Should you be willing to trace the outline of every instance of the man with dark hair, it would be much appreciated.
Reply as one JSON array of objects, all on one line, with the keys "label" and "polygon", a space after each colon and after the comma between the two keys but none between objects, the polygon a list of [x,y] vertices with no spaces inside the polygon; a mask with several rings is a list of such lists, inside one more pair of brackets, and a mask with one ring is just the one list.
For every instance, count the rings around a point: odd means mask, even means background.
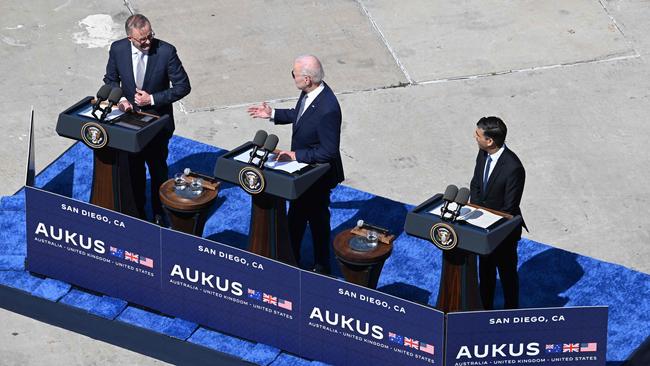
[{"label": "man with dark hair", "polygon": [[281,151],[278,155],[279,159],[295,160],[305,163],[330,163],[330,171],[297,199],[291,202],[288,215],[290,239],[296,261],[300,262],[301,243],[308,222],[312,233],[315,262],[314,271],[323,274],[330,274],[329,252],[331,228],[329,207],[331,190],[345,178],[339,149],[342,118],[341,110],[336,97],[328,85],[323,81],[324,73],[320,61],[312,54],[296,57],[291,74],[295,84],[301,93],[295,108],[291,109],[273,109],[265,103],[248,108],[249,116],[270,119],[276,124],[292,124],[293,128],[291,147],[291,151]]},{"label": "man with dark hair", "polygon": [[[483,117],[478,121],[475,136],[479,148],[474,173],[470,186],[471,196],[471,203],[515,215],[521,215],[520,204],[524,188],[525,176],[525,170],[517,155],[505,146],[505,140],[507,133],[507,128],[504,122],[498,117]],[[492,310],[496,283],[496,272],[498,268],[504,295],[504,308],[513,310],[519,306],[519,280],[517,270],[517,246],[522,230],[519,226],[490,254],[479,258],[480,295],[485,310]]]},{"label": "man with dark hair", "polygon": [[104,83],[122,88],[124,96],[117,106],[124,111],[130,111],[134,108],[161,116],[167,114],[170,118],[170,124],[157,135],[140,153],[128,155],[128,163],[139,218],[146,219],[145,210],[146,170],[145,163],[148,168],[151,179],[151,196],[154,219],[157,223],[162,223],[164,215],[158,192],[160,186],[168,177],[168,167],[166,161],[168,154],[168,142],[174,131],[173,109],[172,104],[190,93],[191,88],[189,79],[177,54],[175,47],[168,43],[154,38],[154,34],[149,21],[143,14],[133,14],[125,21],[125,28],[127,37],[113,43],[110,48],[109,57],[104,78]]}]

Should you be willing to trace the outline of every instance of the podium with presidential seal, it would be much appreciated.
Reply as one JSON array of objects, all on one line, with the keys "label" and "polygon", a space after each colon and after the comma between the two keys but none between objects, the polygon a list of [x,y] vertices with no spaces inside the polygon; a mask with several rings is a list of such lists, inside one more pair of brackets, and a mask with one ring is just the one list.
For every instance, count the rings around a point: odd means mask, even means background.
[{"label": "podium with presidential seal", "polygon": [[430,241],[444,253],[436,308],[446,313],[464,311],[482,310],[477,273],[476,255],[486,255],[494,251],[503,240],[507,236],[523,222],[521,216],[515,216],[467,203],[469,196],[469,189],[449,186],[444,194],[437,194],[416,207],[407,214],[404,229],[406,233]]},{"label": "podium with presidential seal", "polygon": [[238,185],[245,191],[251,195],[251,218],[249,232],[248,251],[292,265],[297,265],[290,245],[286,207],[286,200],[295,200],[300,196],[329,170],[329,164],[305,164],[294,161],[286,162],[275,161],[274,151],[279,139],[274,135],[268,135],[260,129],[251,142],[246,143],[219,157],[215,165],[214,176],[220,179]]},{"label": "podium with presidential seal", "polygon": [[113,101],[101,107],[95,98],[88,96],[59,114],[56,131],[61,136],[81,141],[93,150],[94,159],[93,166],[93,174],[90,203],[136,217],[138,213],[134,203],[132,187],[128,166],[128,153],[138,153],[170,122],[167,114],[161,117],[149,114],[139,113],[123,113],[113,107]]}]

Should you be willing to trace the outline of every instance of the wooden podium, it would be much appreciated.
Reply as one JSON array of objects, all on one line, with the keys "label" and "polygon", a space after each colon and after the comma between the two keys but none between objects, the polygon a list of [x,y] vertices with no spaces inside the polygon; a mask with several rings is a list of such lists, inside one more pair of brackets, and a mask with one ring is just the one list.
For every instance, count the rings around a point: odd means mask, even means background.
[{"label": "wooden podium", "polygon": [[[297,265],[290,243],[286,207],[286,200],[295,200],[301,195],[328,171],[331,166],[327,163],[310,165],[294,173],[287,173],[283,171],[265,168],[255,172],[255,166],[233,159],[237,156],[249,150],[254,146],[252,142],[248,142],[219,157],[216,164],[214,172],[215,177],[242,187],[246,191],[252,196],[251,203],[251,216],[248,251],[292,265]],[[245,178],[239,178],[248,175],[253,177],[260,172],[262,177],[259,181],[261,185],[255,189],[247,187]]]},{"label": "wooden podium", "polygon": [[[501,219],[486,229],[472,225],[463,221],[449,222],[436,215],[428,212],[443,203],[442,194],[437,194],[408,213],[404,228],[406,233],[430,241],[434,241],[432,235],[435,228],[444,225],[452,229],[456,236],[457,244],[452,248],[443,250],[443,263],[436,308],[444,312],[483,310],[481,302],[478,283],[476,255],[486,255],[494,251],[503,240],[514,230],[523,223],[521,216],[512,216],[482,207],[481,208],[501,216]],[[467,205],[478,208],[479,206]]]},{"label": "wooden podium", "polygon": [[89,96],[59,114],[56,130],[60,136],[82,141],[93,150],[94,161],[93,166],[93,176],[90,203],[136,217],[140,216],[135,204],[128,164],[129,164],[128,153],[136,153],[141,151],[170,121],[167,115],[161,117],[145,114],[128,113],[111,121],[101,122],[93,118],[79,115],[90,107],[93,97]]}]

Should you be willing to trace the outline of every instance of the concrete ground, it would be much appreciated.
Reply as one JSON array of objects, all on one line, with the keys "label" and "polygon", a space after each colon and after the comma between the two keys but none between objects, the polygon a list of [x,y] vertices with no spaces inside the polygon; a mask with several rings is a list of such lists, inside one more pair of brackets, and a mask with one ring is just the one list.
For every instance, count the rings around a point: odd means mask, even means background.
[{"label": "concrete ground", "polygon": [[[650,80],[650,3],[642,0],[586,0],[516,1],[472,0],[460,2],[413,0],[398,3],[390,0],[268,1],[243,0],[238,2],[198,0],[183,3],[169,0],[105,1],[90,0],[31,1],[3,0],[0,16],[0,107],[6,132],[0,136],[2,195],[10,195],[23,185],[30,106],[35,108],[37,168],[42,170],[72,143],[54,133],[57,113],[85,96],[94,94],[101,84],[109,43],[124,36],[123,22],[132,10],[148,15],[158,38],[174,43],[192,81],[193,92],[177,105],[177,134],[228,149],[251,139],[257,129],[264,128],[280,136],[280,147],[289,148],[290,130],[247,117],[246,106],[266,100],[277,106],[293,105],[298,95],[289,74],[294,56],[311,52],[322,59],[328,83],[337,94],[343,110],[342,150],[348,186],[415,205],[450,184],[469,185],[477,149],[472,136],[476,120],[485,115],[500,115],[509,126],[508,146],[519,155],[528,173],[522,208],[532,239],[650,274],[649,192],[646,188],[650,158],[646,112],[650,110],[650,92],[644,80]],[[157,364],[161,362],[1,310],[0,355],[11,365]]]}]

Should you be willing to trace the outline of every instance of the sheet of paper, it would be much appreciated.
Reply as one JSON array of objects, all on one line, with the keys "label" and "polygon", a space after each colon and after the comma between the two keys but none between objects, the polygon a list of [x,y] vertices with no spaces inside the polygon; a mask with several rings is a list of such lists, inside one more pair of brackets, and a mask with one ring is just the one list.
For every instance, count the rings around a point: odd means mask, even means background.
[{"label": "sheet of paper", "polygon": [[[125,113],[116,108],[113,108],[111,112],[106,116],[105,121],[110,121]],[[77,113],[79,115],[92,118],[96,118],[92,115],[92,105],[88,106]],[[101,115],[101,111],[98,111],[97,114],[99,116]]]},{"label": "sheet of paper", "polygon": [[[284,171],[289,173],[293,173],[309,165],[295,161],[284,161],[280,162],[275,160],[275,154],[271,153],[267,161],[264,166],[271,169],[279,170]],[[234,157],[234,161],[235,160],[242,162],[247,163],[254,148],[252,148]],[[258,164],[260,159],[256,157],[253,161],[253,163]]]},{"label": "sheet of paper", "polygon": [[[463,206],[460,211],[460,214],[456,221],[465,221],[470,224],[483,228],[487,228],[501,219],[503,216],[496,215],[488,211],[479,208],[475,208],[468,206]],[[442,203],[428,212],[441,217],[441,211],[443,203]],[[449,203],[448,209],[455,210],[457,207],[456,203]]]}]

